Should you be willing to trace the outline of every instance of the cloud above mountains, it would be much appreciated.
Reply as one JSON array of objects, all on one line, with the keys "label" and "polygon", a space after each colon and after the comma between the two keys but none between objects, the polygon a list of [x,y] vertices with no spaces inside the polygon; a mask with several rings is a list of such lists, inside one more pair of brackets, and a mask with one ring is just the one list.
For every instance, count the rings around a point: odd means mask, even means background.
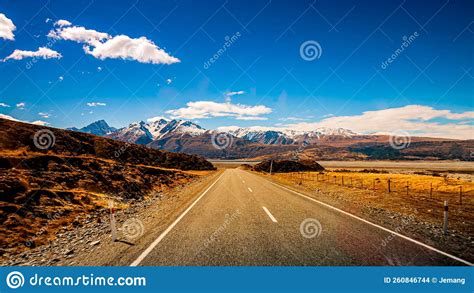
[{"label": "cloud above mountains", "polygon": [[8,40],[14,40],[14,33],[12,33],[16,30],[16,26],[13,23],[11,19],[8,18],[5,14],[1,13],[0,14],[0,38],[2,38]]},{"label": "cloud above mountains", "polygon": [[58,40],[74,41],[83,44],[84,53],[94,56],[95,58],[103,60],[108,58],[115,59],[134,60],[141,63],[162,64],[171,64],[181,62],[178,58],[172,56],[159,47],[152,41],[143,36],[138,38],[132,38],[126,35],[122,35],[112,36],[107,33],[97,31],[80,26],[73,26],[72,23],[66,20],[58,20],[55,24],[56,28],[52,30],[48,33],[48,37]]},{"label": "cloud above mountains", "polygon": [[31,122],[20,120],[16,119],[11,116],[5,114],[1,114],[0,112],[0,118],[10,120],[19,122],[28,123],[36,125],[44,126],[49,125],[49,123],[44,121],[39,120]]},{"label": "cloud above mountains", "polygon": [[[380,110],[366,111],[359,115],[343,116],[333,116],[325,118],[318,122],[305,122],[291,123],[276,127],[270,127],[274,130],[289,130],[310,131],[315,129],[324,127],[331,128],[342,128],[349,129],[358,133],[367,134],[390,134],[399,131],[403,131],[415,136],[435,137],[459,139],[470,139],[474,138],[474,112],[470,111],[459,113],[454,113],[449,110],[439,110],[429,106],[417,105],[409,105],[401,107]],[[254,129],[268,130],[269,127],[254,126]]]},{"label": "cloud above mountains", "polygon": [[221,103],[210,101],[198,101],[196,102],[188,102],[185,107],[166,111],[172,118],[185,119],[196,119],[218,117],[232,117],[238,120],[266,120],[267,118],[261,116],[272,112],[271,108],[261,105],[252,106],[239,104],[225,103]]}]

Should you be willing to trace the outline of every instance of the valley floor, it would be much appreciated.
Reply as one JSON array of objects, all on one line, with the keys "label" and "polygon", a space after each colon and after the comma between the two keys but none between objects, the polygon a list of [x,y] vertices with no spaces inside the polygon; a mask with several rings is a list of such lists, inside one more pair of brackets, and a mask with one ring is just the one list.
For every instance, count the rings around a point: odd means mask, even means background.
[{"label": "valley floor", "polygon": [[[474,262],[472,237],[464,227],[472,226],[472,219],[465,216],[473,211],[473,201],[467,198],[463,206],[452,206],[452,228],[446,236],[442,233],[440,216],[443,208],[435,201],[420,205],[427,198],[421,197],[406,198],[393,192],[392,197],[337,184],[315,182],[313,177],[306,175],[305,179],[286,174],[268,175],[235,168],[228,168],[211,172],[190,183],[164,193],[163,197],[147,200],[133,208],[117,212],[118,241],[112,243],[108,216],[103,217],[100,225],[94,228],[87,226],[59,235],[57,244],[37,248],[2,263],[21,265],[194,265],[465,265]],[[132,240],[130,227],[125,224],[133,219],[132,231],[139,229]],[[465,220],[459,220],[459,215],[463,216]]]}]

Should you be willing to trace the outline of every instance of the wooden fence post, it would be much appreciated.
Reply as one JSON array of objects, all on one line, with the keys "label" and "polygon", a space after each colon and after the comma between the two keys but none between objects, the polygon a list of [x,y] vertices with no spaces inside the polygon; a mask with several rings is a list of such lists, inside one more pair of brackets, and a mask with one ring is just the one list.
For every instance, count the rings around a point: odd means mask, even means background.
[{"label": "wooden fence post", "polygon": [[461,206],[462,204],[462,186],[460,186],[459,196],[460,204]]},{"label": "wooden fence post", "polygon": [[430,198],[432,198],[432,194],[433,190],[432,181],[430,184]]},{"label": "wooden fence post", "polygon": [[388,193],[392,192],[391,191],[391,179],[389,178],[387,182],[388,184]]},{"label": "wooden fence post", "polygon": [[444,211],[443,228],[443,233],[446,234],[447,234],[448,228],[448,202],[446,201],[444,201]]},{"label": "wooden fence post", "polygon": [[407,180],[406,187],[406,195],[410,194],[409,193],[409,184]]}]

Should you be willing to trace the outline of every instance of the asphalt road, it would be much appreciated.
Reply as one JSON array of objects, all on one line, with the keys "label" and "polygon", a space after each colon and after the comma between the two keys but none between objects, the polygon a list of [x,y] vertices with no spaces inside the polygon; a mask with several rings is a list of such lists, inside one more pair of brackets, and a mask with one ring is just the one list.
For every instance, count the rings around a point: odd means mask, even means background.
[{"label": "asphalt road", "polygon": [[327,265],[463,265],[466,264],[422,245],[396,235],[376,226],[292,192],[261,177],[239,169],[227,169],[193,204],[134,261],[132,265],[156,266],[161,265],[181,266],[192,265],[200,266],[219,265],[261,265],[265,266],[282,265],[316,266]]}]

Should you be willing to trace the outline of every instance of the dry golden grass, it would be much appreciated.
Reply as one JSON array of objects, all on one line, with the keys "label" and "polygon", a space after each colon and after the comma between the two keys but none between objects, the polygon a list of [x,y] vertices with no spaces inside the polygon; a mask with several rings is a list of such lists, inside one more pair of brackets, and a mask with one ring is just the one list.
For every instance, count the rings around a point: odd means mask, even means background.
[{"label": "dry golden grass", "polygon": [[[316,195],[330,195],[339,200],[343,200],[354,204],[403,214],[408,216],[415,215],[418,220],[432,223],[438,226],[442,225],[444,200],[449,202],[449,227],[468,235],[474,235],[474,183],[459,179],[423,175],[403,174],[388,174],[353,172],[327,172],[319,174],[318,172],[301,172],[299,173],[276,173],[271,176],[267,174],[263,175],[286,185],[294,187]],[[387,179],[391,179],[391,193],[388,192]],[[460,187],[462,187],[462,205],[460,201]],[[406,189],[407,181],[409,187],[407,196]],[[430,196],[431,184],[434,190]],[[344,185],[342,185],[342,177],[344,177]]]},{"label": "dry golden grass", "polygon": [[303,183],[308,184],[313,181],[319,184],[330,184],[344,186],[348,187],[388,193],[388,183],[390,180],[390,189],[391,193],[400,193],[406,195],[408,185],[408,196],[423,196],[435,198],[439,197],[445,200],[451,199],[453,201],[458,200],[461,192],[462,194],[463,203],[473,203],[474,193],[474,182],[469,182],[460,178],[451,178],[436,176],[409,174],[396,174],[392,173],[388,174],[355,172],[325,172],[323,175],[318,172],[302,172],[298,173],[284,173],[275,175],[282,178],[286,178],[292,181],[300,181]]}]

